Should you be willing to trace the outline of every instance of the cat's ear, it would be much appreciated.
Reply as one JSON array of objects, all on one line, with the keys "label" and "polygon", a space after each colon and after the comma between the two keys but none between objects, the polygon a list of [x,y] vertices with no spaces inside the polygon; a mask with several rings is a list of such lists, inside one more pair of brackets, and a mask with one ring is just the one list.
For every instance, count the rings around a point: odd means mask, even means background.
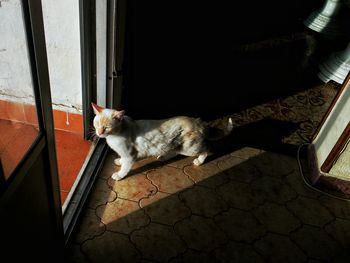
[{"label": "cat's ear", "polygon": [[104,108],[99,106],[96,104],[92,102],[91,101],[91,105],[95,114],[97,114],[103,111]]},{"label": "cat's ear", "polygon": [[125,111],[123,110],[119,111],[114,111],[112,115],[114,119],[122,120],[125,114]]}]

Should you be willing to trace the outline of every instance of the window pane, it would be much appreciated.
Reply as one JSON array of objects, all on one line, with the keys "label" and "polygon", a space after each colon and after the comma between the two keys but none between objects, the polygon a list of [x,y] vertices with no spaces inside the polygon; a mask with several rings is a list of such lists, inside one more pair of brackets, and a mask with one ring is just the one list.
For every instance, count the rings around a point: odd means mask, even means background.
[{"label": "window pane", "polygon": [[66,0],[62,1],[42,1],[42,5],[49,72],[55,135],[56,151],[61,197],[63,212],[68,205],[79,181],[83,176],[84,169],[92,152],[92,142],[84,140],[84,130],[82,109],[83,109],[81,54],[80,17],[79,11],[81,2],[90,3],[90,1],[75,1]]},{"label": "window pane", "polygon": [[8,179],[11,174],[37,136],[39,131],[38,124],[33,87],[26,35],[21,2],[20,0],[12,0],[10,1],[0,1],[0,34],[1,38],[0,45],[0,141],[0,157],[5,179]]}]

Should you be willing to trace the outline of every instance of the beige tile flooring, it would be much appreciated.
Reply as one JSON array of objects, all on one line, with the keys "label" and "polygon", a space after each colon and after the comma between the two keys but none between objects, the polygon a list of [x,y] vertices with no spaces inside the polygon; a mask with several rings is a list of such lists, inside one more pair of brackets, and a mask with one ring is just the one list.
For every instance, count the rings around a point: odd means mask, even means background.
[{"label": "beige tile flooring", "polygon": [[67,261],[72,262],[347,262],[350,258],[350,203],[328,197],[312,190],[303,183],[295,157],[278,154],[248,147],[243,147],[228,154],[208,160],[203,166],[195,167],[191,164],[192,158],[179,158],[162,163],[149,159],[136,164],[131,175],[120,181],[114,181],[109,177],[117,169],[113,163],[114,154],[110,153],[90,198],[82,220],[67,252]]},{"label": "beige tile flooring", "polygon": [[150,159],[138,162],[134,167],[129,177],[117,182],[110,178],[111,174],[118,169],[113,163],[114,154],[110,153],[99,176],[66,254],[67,262],[248,262],[350,262],[350,202],[335,199],[313,190],[306,186],[302,179],[297,162],[296,151],[297,146],[310,139],[340,86],[329,83],[235,113],[231,115],[234,125],[231,140],[226,141],[220,145],[225,150],[209,157],[204,165],[195,168],[191,163],[193,158],[176,158],[163,163]]}]

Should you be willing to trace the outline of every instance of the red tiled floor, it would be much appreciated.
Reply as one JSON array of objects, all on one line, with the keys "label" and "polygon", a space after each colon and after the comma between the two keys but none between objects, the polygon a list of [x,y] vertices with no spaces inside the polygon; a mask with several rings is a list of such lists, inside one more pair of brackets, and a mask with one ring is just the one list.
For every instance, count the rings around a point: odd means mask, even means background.
[{"label": "red tiled floor", "polygon": [[28,123],[35,125],[38,125],[37,111],[35,106],[33,105],[27,104],[23,104],[24,115],[25,117],[25,122]]},{"label": "red tiled floor", "polygon": [[54,120],[55,129],[58,130],[70,131],[76,133],[82,133],[83,131],[83,118],[81,114],[78,114],[66,112],[58,110],[53,110],[53,114]]},{"label": "red tiled floor", "polygon": [[68,195],[69,191],[66,191],[62,190],[60,191],[61,195],[62,205],[63,203],[66,199]]},{"label": "red tiled floor", "polygon": [[65,131],[60,130],[56,130],[55,132],[56,148],[58,165],[59,181],[60,181],[61,197],[62,204],[63,204],[81,168],[90,149],[91,142],[84,140],[82,134],[73,133]]},{"label": "red tiled floor", "polygon": [[0,100],[0,119],[15,121],[23,122],[25,121],[25,117],[23,105],[22,103],[16,103],[8,101]]},{"label": "red tiled floor", "polygon": [[[38,132],[37,124],[38,124],[36,108],[34,105],[8,101],[0,100],[0,129],[1,133],[0,140],[0,157],[6,180],[10,176],[13,171],[37,136]],[[63,204],[81,168],[90,149],[91,143],[84,140],[82,133],[83,131],[83,119],[81,114],[70,113],[57,110],[53,110],[55,133],[58,167],[61,195],[61,200]]]},{"label": "red tiled floor", "polygon": [[[81,168],[90,149],[91,142],[84,140],[82,134],[74,133],[60,130],[56,130],[55,135],[59,177],[61,193],[61,200],[63,204]],[[38,133],[38,129],[33,125],[5,120],[0,120],[0,129],[1,133],[0,140],[0,157],[6,179],[10,176],[13,171],[31,145],[35,139]]]},{"label": "red tiled floor", "polygon": [[35,139],[38,133],[38,129],[34,126],[22,123],[5,120],[0,120],[0,129],[1,133],[0,140],[0,157],[4,172],[6,180],[11,174],[15,168],[29,148]]}]

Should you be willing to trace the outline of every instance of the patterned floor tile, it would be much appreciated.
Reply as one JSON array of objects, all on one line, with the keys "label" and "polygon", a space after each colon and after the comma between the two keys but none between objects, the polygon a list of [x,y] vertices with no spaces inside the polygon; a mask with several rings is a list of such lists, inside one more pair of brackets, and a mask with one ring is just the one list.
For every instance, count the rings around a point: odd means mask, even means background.
[{"label": "patterned floor tile", "polygon": [[264,153],[264,151],[260,149],[257,149],[249,147],[244,147],[240,149],[230,153],[231,156],[238,157],[244,159],[249,159],[262,154]]},{"label": "patterned floor tile", "polygon": [[78,243],[81,243],[86,240],[100,235],[104,232],[105,232],[106,228],[104,224],[100,222],[100,219],[96,214],[95,210],[90,209],[86,209],[83,214],[83,219],[76,230],[75,240],[74,241]]},{"label": "patterned floor tile", "polygon": [[196,184],[208,187],[214,188],[226,182],[228,182],[228,179],[226,174],[221,172],[216,165],[212,162],[208,163],[205,163],[199,167],[195,166],[186,166],[184,169],[184,173],[188,175]]},{"label": "patterned floor tile", "polygon": [[303,180],[299,171],[299,170],[296,171],[288,175],[285,180],[287,184],[293,188],[299,195],[311,198],[316,198],[320,196],[320,193],[311,189],[311,188],[307,186]]},{"label": "patterned floor tile", "polygon": [[231,240],[249,242],[251,242],[263,236],[266,232],[265,227],[253,216],[251,212],[248,212],[236,209],[231,208],[229,211],[221,213],[214,218],[215,223],[226,233]]},{"label": "patterned floor tile", "polygon": [[225,170],[225,172],[231,180],[235,180],[240,182],[249,183],[256,179],[260,178],[262,176],[261,174],[256,167],[252,165],[249,161],[245,161],[236,166],[229,169]]},{"label": "patterned floor tile", "polygon": [[288,234],[292,231],[296,229],[300,226],[300,221],[289,211],[282,205],[267,202],[254,210],[254,214],[257,218],[269,231],[282,234]]},{"label": "patterned floor tile", "polygon": [[227,238],[225,234],[219,229],[212,219],[205,218],[193,215],[191,217],[177,223],[176,223],[174,227],[176,232],[186,243],[189,248],[206,252],[209,252],[214,249],[219,247],[227,242]]},{"label": "patterned floor tile", "polygon": [[350,220],[350,202],[348,201],[341,200],[339,199],[331,198],[325,195],[322,195],[319,199],[320,203],[325,207],[333,214],[337,217]]},{"label": "patterned floor tile", "polygon": [[336,240],[344,247],[342,248],[350,248],[350,221],[343,219],[337,218],[332,222],[325,227],[325,231]]},{"label": "patterned floor tile", "polygon": [[265,262],[261,256],[256,252],[252,246],[247,244],[235,242],[231,242],[225,246],[222,247],[215,250],[213,254],[213,260],[212,262],[224,263],[231,262],[235,262],[256,263]]},{"label": "patterned floor tile", "polygon": [[230,182],[221,186],[217,188],[217,191],[221,196],[231,207],[245,210],[249,210],[253,208],[258,206],[264,202],[264,200],[254,192],[249,184],[239,182],[235,181],[230,181]]},{"label": "patterned floor tile", "polygon": [[314,259],[310,259],[309,258],[308,263],[321,263],[325,261],[322,261]]},{"label": "patterned floor tile", "polygon": [[172,225],[178,221],[187,217],[191,215],[191,211],[180,201],[179,197],[175,194],[172,195],[160,192],[156,194],[151,196],[140,201],[140,206],[145,210],[147,214],[151,219],[151,221],[168,225]]},{"label": "patterned floor tile", "polygon": [[117,169],[118,169],[116,165],[114,163],[114,159],[117,157],[111,152],[109,152],[105,159],[104,164],[100,173],[99,172],[99,177],[103,179],[108,180],[116,170]]},{"label": "patterned floor tile", "polygon": [[232,155],[226,155],[220,158],[216,161],[217,165],[218,166],[220,170],[224,171],[232,168],[237,166],[245,161],[244,159],[236,157]]},{"label": "patterned floor tile", "polygon": [[81,250],[80,244],[72,243],[71,243],[68,248],[68,249],[65,254],[64,262],[75,263],[83,263],[88,262],[88,260]]},{"label": "patterned floor tile", "polygon": [[307,262],[307,257],[302,250],[295,245],[288,237],[271,233],[269,233],[261,239],[255,242],[254,245],[255,249],[261,254],[263,255],[264,259],[268,262],[277,262],[275,263],[284,262],[288,262],[292,263],[301,262]]},{"label": "patterned floor tile", "polygon": [[139,262],[142,263],[154,263],[158,261],[149,260],[145,259],[143,259]]},{"label": "patterned floor tile", "polygon": [[139,206],[137,202],[117,198],[116,200],[103,206],[99,206],[96,210],[97,215],[101,218],[101,222],[106,225],[106,229],[112,231],[128,234],[134,230],[146,225],[150,223],[150,219],[145,213]]},{"label": "patterned floor tile", "polygon": [[139,253],[129,239],[128,236],[117,233],[106,231],[103,235],[96,237],[92,240],[88,240],[82,244],[82,250],[84,254],[86,254],[89,261],[94,263],[103,262],[111,263],[118,262],[122,263],[139,262],[141,257]]},{"label": "patterned floor tile", "polygon": [[157,186],[158,190],[167,193],[175,193],[189,187],[193,186],[193,181],[188,178],[188,176],[183,173],[182,170],[173,167],[165,166],[161,168],[153,171],[152,171],[147,174],[148,179],[152,181],[153,184]]},{"label": "patterned floor tile", "polygon": [[180,169],[182,169],[186,166],[194,165],[192,164],[194,157],[190,157],[178,156],[176,157],[171,159],[165,162],[164,161],[165,165]]},{"label": "patterned floor tile", "polygon": [[297,197],[297,193],[287,184],[281,179],[268,176],[264,176],[254,181],[253,181],[251,185],[253,190],[256,194],[258,196],[262,199],[265,199],[272,202],[277,202],[281,204],[283,204],[287,201],[291,200]]},{"label": "patterned floor tile", "polygon": [[270,152],[266,152],[256,157],[251,159],[251,163],[261,172],[261,174],[279,178],[282,178],[293,172],[297,167],[297,165],[296,160],[290,157]]},{"label": "patterned floor tile", "polygon": [[328,262],[332,262],[331,260],[341,253],[341,249],[339,245],[321,228],[305,225],[297,231],[291,234],[291,239],[295,241],[298,246],[303,249],[307,255],[311,258],[320,260],[324,260]]},{"label": "patterned floor tile", "polygon": [[147,226],[139,230],[135,231],[131,235],[131,240],[140,251],[145,259],[149,259],[164,262],[168,261],[171,258],[185,251],[186,247],[184,243],[175,233],[172,227],[158,224],[152,223]]},{"label": "patterned floor tile", "polygon": [[286,207],[298,217],[303,223],[321,227],[331,221],[335,219],[328,211],[325,207],[324,207],[316,200],[305,197],[300,196],[296,199],[286,203]]},{"label": "patterned floor tile", "polygon": [[160,167],[162,165],[157,159],[153,157],[148,157],[150,158],[146,158],[136,161],[133,165],[131,171],[131,173],[135,174],[140,173],[145,173],[152,169]]},{"label": "patterned floor tile", "polygon": [[106,204],[107,202],[111,202],[117,198],[117,196],[116,192],[112,191],[109,186],[106,180],[104,179],[98,178],[89,196],[89,200],[88,201],[87,206],[92,209],[95,209],[100,205]]},{"label": "patterned floor tile", "polygon": [[195,186],[194,188],[188,189],[184,191],[179,194],[180,198],[185,204],[189,208],[190,208],[193,214],[200,215],[208,217],[211,217],[219,213],[228,209],[228,205],[219,197],[213,189],[211,189],[199,186]]},{"label": "patterned floor tile", "polygon": [[171,263],[198,263],[213,263],[213,256],[208,253],[194,250],[190,249],[187,249],[185,253],[180,254],[174,258],[173,258],[168,262]]},{"label": "patterned floor tile", "polygon": [[157,190],[155,186],[148,180],[144,174],[138,174],[132,175],[127,177],[122,180],[116,181],[112,179],[108,180],[109,184],[116,193],[119,198],[128,199],[128,200],[137,201],[150,195],[155,194]]},{"label": "patterned floor tile", "polygon": [[[129,176],[133,176],[137,175],[141,173],[145,173],[151,170],[159,167],[163,165],[154,158],[144,158],[146,159],[139,160],[134,163],[131,170],[128,175]],[[117,154],[110,150],[105,160],[103,168],[99,175],[101,178],[115,182],[115,181],[111,179],[112,174],[120,169],[120,166],[115,164],[114,160],[120,157]],[[128,178],[127,176],[125,179]]]}]

